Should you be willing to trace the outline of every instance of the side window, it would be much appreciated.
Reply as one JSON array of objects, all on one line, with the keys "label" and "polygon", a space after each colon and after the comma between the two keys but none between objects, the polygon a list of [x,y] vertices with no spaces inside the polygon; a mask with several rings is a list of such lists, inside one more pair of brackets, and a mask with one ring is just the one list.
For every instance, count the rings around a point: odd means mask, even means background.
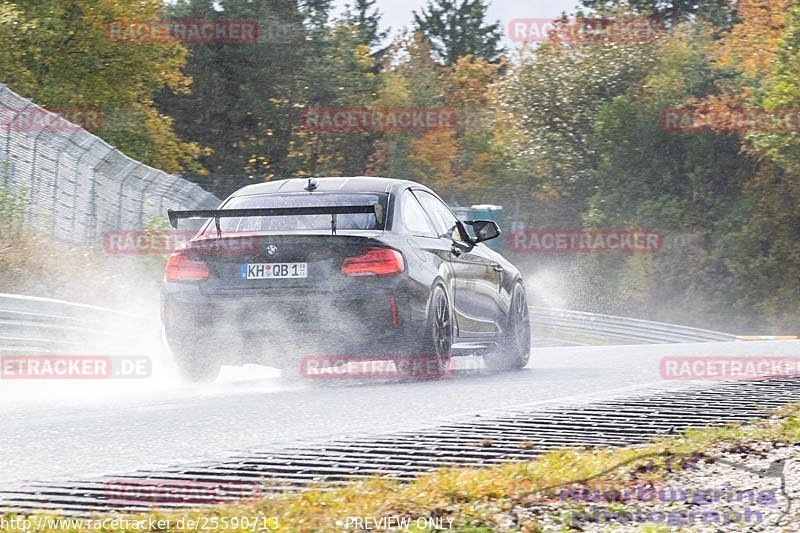
[{"label": "side window", "polygon": [[455,240],[462,241],[466,240],[461,235],[458,229],[456,217],[452,213],[449,208],[434,196],[424,191],[415,191],[414,193],[419,199],[426,212],[430,215],[436,226],[437,234],[441,237],[449,237]]},{"label": "side window", "polygon": [[405,191],[403,198],[402,218],[405,226],[412,234],[427,237],[436,237],[437,233],[431,225],[427,216],[420,205],[418,201],[410,191]]}]

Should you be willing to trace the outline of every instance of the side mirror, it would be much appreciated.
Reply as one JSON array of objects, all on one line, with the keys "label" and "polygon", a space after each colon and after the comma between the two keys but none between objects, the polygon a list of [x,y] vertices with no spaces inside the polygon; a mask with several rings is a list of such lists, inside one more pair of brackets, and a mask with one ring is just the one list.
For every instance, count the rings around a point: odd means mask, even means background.
[{"label": "side mirror", "polygon": [[495,222],[490,220],[477,220],[465,222],[472,227],[475,237],[474,241],[477,243],[493,239],[499,236],[501,232],[499,228]]}]

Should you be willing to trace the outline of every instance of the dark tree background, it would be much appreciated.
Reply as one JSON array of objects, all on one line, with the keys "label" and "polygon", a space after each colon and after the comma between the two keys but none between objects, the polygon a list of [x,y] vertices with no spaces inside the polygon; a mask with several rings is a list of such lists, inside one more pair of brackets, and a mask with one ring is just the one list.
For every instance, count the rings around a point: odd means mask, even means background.
[{"label": "dark tree background", "polygon": [[432,53],[438,62],[445,65],[452,65],[457,59],[466,55],[470,55],[493,62],[498,60],[506,51],[500,44],[503,30],[499,21],[491,24],[486,24],[487,3],[481,0],[429,0],[428,5],[419,12],[414,12],[414,29],[422,33],[430,43]]}]

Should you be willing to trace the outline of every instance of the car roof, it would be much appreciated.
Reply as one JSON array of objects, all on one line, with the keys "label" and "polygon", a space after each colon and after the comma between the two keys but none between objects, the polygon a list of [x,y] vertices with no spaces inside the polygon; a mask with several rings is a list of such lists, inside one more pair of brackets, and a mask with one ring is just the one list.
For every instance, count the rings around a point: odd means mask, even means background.
[{"label": "car roof", "polygon": [[[385,193],[392,192],[412,186],[428,190],[428,188],[420,184],[409,180],[364,176],[356,176],[354,177],[318,177],[310,178],[317,182],[317,187],[313,192],[364,192]],[[308,178],[290,178],[249,185],[237,190],[231,197],[277,193],[283,193],[306,192],[305,188],[308,184]]]}]

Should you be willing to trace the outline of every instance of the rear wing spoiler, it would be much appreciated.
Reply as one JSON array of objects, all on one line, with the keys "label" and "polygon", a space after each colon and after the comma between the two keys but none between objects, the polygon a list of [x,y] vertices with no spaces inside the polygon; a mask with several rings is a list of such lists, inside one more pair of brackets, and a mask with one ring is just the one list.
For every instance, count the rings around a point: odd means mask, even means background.
[{"label": "rear wing spoiler", "polygon": [[221,233],[220,226],[220,218],[283,216],[320,215],[331,215],[331,228],[332,234],[336,234],[336,215],[345,214],[361,214],[366,213],[375,214],[379,221],[382,220],[380,203],[371,205],[351,206],[333,206],[269,208],[222,209],[212,210],[191,210],[181,211],[167,210],[167,214],[172,227],[177,229],[179,219],[196,219],[201,218],[214,220],[218,235]]}]

